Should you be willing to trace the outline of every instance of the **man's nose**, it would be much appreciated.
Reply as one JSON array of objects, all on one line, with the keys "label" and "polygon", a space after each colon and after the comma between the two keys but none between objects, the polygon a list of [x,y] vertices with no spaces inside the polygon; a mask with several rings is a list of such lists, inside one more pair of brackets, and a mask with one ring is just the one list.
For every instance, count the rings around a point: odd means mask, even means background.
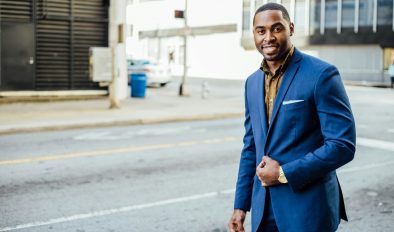
[{"label": "man's nose", "polygon": [[267,31],[264,38],[264,41],[269,42],[270,41],[274,41],[275,40],[275,36],[269,31]]}]

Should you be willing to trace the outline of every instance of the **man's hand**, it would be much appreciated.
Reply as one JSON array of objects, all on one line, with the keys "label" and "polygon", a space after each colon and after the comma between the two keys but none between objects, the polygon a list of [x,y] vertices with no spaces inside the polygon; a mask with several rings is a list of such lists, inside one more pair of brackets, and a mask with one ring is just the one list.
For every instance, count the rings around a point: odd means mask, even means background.
[{"label": "man's hand", "polygon": [[276,185],[281,183],[278,181],[279,173],[279,167],[280,167],[279,163],[275,160],[274,160],[267,156],[263,156],[262,162],[257,166],[256,170],[256,174],[260,180],[262,184],[262,186],[266,187]]},{"label": "man's hand", "polygon": [[244,227],[243,225],[245,220],[246,214],[246,212],[240,209],[235,209],[230,220],[228,224],[230,231],[231,232],[245,232]]}]

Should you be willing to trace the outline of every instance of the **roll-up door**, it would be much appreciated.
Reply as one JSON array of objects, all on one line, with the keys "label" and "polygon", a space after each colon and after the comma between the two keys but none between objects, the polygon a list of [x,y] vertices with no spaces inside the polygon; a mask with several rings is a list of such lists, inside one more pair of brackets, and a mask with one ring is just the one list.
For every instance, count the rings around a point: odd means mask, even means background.
[{"label": "roll-up door", "polygon": [[89,47],[108,47],[108,0],[0,0],[0,40],[1,63],[0,82],[0,90],[9,89],[19,90],[26,89],[48,90],[67,89],[95,89],[99,88],[97,84],[90,81],[88,71]]},{"label": "roll-up door", "polygon": [[36,48],[37,54],[37,66],[36,89],[91,89],[98,88],[97,84],[89,81],[88,67],[89,47],[94,46],[108,46],[108,11],[107,7],[102,0],[37,0],[37,44]]}]

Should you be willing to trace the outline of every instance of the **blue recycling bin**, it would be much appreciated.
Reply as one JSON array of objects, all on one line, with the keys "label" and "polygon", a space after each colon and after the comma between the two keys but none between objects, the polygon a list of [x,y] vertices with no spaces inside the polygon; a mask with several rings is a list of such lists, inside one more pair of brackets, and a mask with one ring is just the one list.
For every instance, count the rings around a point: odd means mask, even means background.
[{"label": "blue recycling bin", "polygon": [[145,98],[146,89],[147,77],[145,73],[134,73],[130,74],[131,93],[131,97]]}]

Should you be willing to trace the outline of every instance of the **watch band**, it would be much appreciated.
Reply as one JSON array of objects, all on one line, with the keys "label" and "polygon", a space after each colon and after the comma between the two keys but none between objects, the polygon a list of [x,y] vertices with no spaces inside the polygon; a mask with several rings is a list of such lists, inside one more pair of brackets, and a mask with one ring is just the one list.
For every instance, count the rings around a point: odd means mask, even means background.
[{"label": "watch band", "polygon": [[285,175],[281,166],[279,168],[279,175],[278,180],[279,182],[285,184],[283,183],[288,183],[287,179]]}]

